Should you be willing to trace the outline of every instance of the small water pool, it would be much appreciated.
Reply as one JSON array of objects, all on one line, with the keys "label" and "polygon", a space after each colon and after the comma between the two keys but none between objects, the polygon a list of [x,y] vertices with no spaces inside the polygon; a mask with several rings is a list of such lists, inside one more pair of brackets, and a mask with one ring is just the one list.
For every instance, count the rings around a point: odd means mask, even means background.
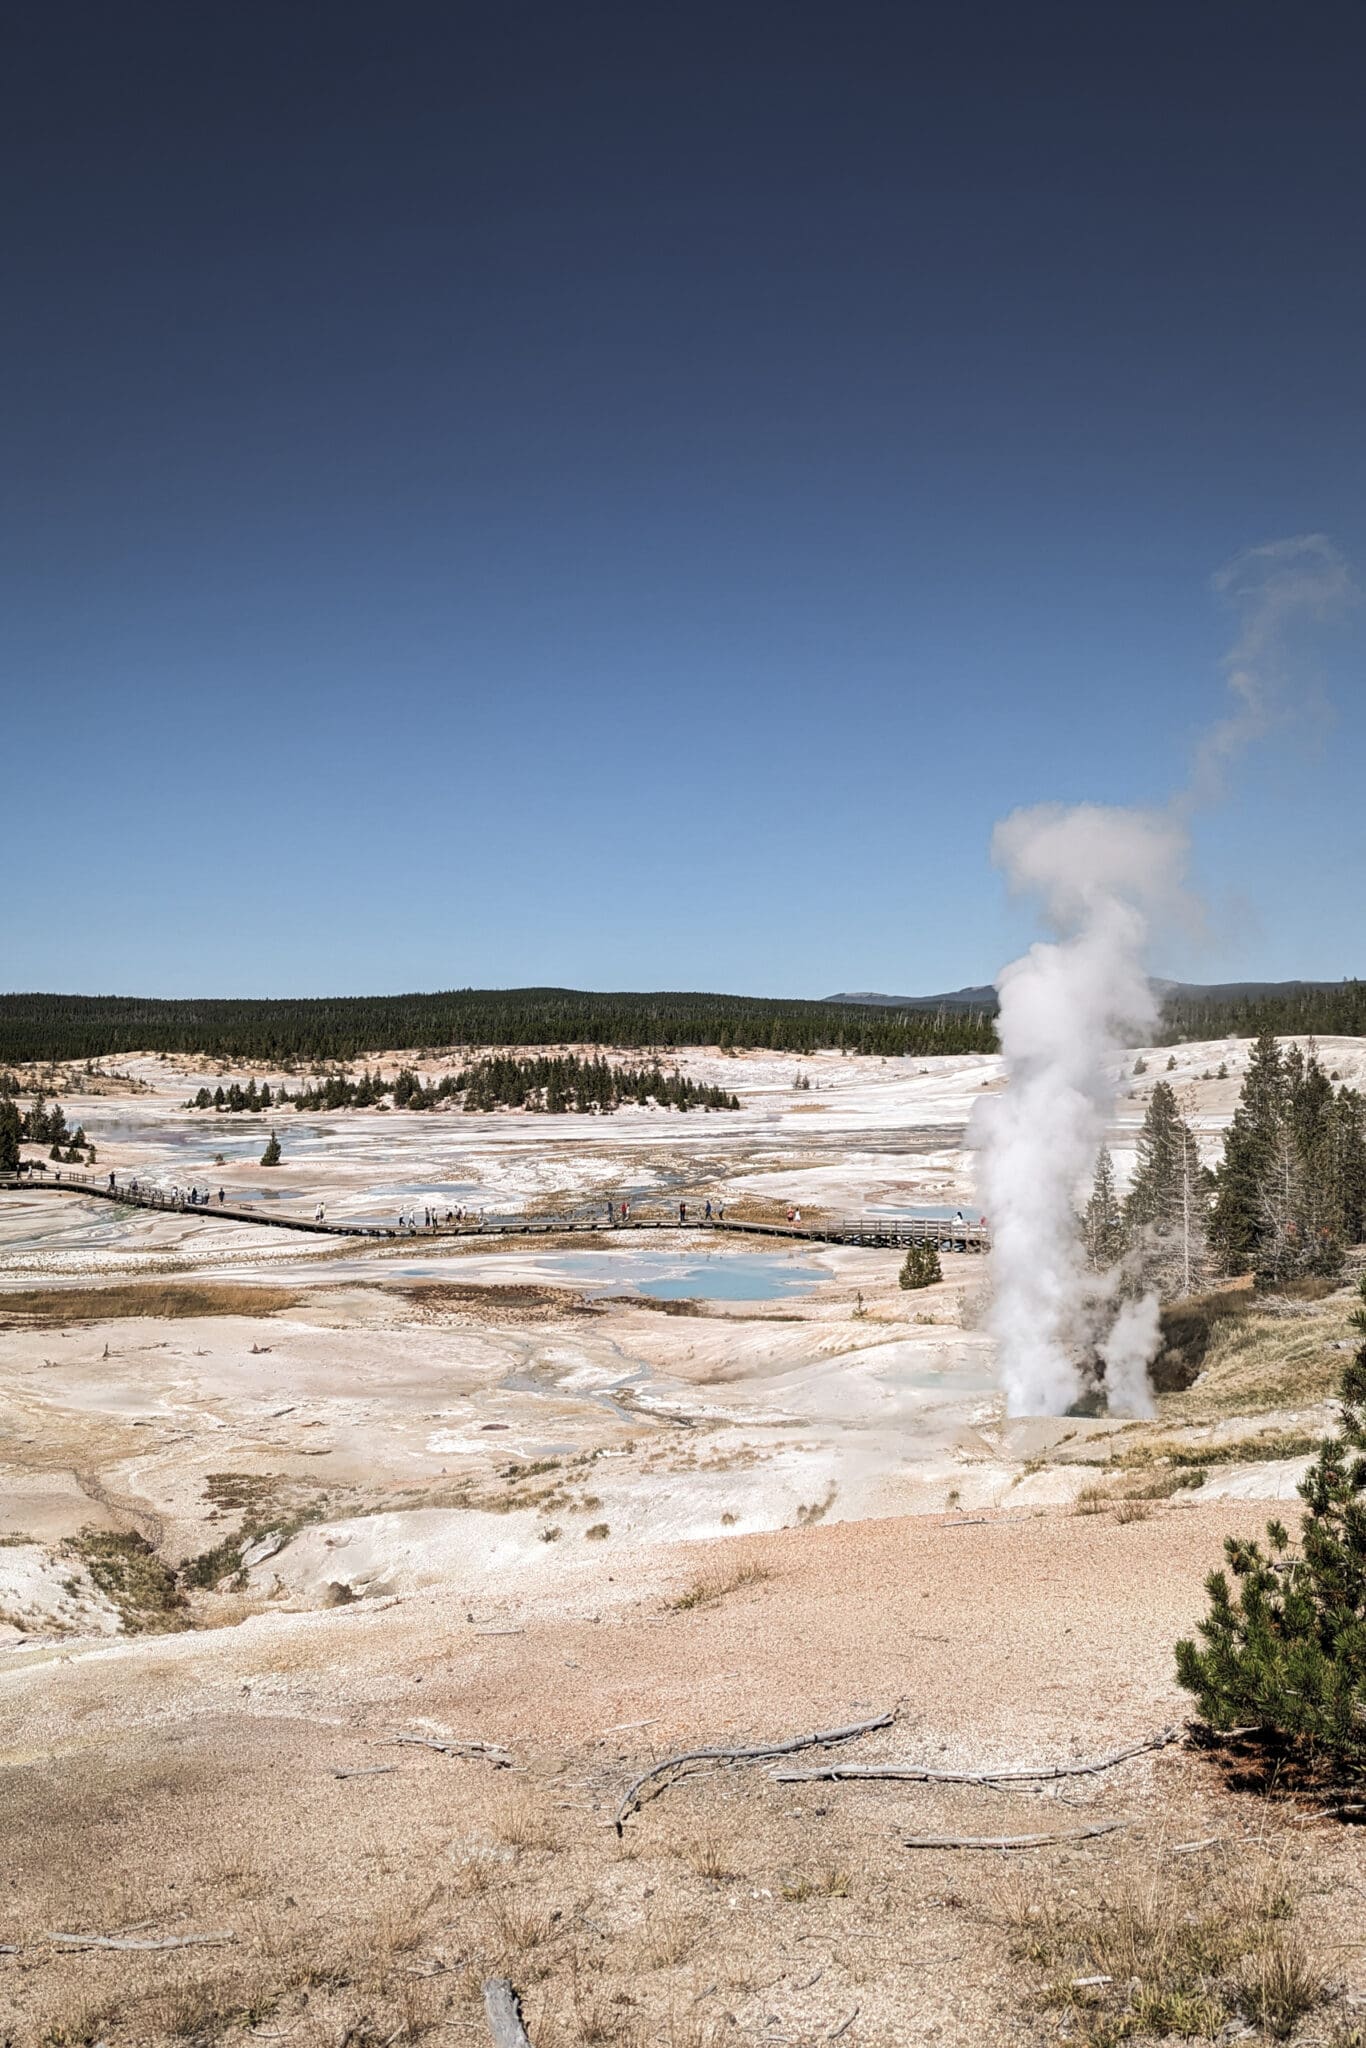
[{"label": "small water pool", "polygon": [[820,1268],[799,1263],[781,1255],[754,1253],[716,1254],[680,1253],[676,1254],[567,1252],[536,1259],[537,1274],[553,1283],[558,1278],[596,1295],[634,1293],[661,1300],[708,1300],[767,1301],[805,1295],[829,1276]]}]

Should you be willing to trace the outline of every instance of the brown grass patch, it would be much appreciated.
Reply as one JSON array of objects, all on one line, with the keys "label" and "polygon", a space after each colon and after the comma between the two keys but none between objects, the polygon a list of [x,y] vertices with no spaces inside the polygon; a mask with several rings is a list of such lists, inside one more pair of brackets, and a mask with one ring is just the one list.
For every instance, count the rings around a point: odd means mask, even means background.
[{"label": "brown grass patch", "polygon": [[88,1527],[62,1547],[65,1553],[80,1557],[95,1584],[118,1610],[128,1633],[157,1633],[175,1631],[188,1627],[187,1603],[176,1572],[161,1560],[151,1544],[141,1534]]},{"label": "brown grass patch", "polygon": [[131,1318],[177,1319],[221,1316],[256,1317],[274,1315],[298,1304],[304,1297],[300,1290],[276,1286],[167,1281],[115,1283],[103,1286],[54,1286],[0,1292],[0,1329],[22,1329],[108,1322]]},{"label": "brown grass patch", "polygon": [[748,1564],[728,1572],[718,1569],[699,1575],[688,1588],[667,1603],[671,1611],[683,1612],[714,1605],[729,1595],[746,1587],[764,1583],[773,1576],[767,1568],[757,1564]]},{"label": "brown grass patch", "polygon": [[580,1291],[532,1283],[518,1284],[432,1281],[411,1283],[384,1291],[399,1294],[413,1305],[419,1321],[429,1322],[471,1317],[511,1324],[547,1322],[563,1316],[598,1312],[595,1304],[588,1302]]},{"label": "brown grass patch", "polygon": [[1252,1307],[1246,1313],[1220,1319],[1211,1334],[1199,1379],[1185,1391],[1164,1396],[1159,1406],[1164,1420],[1197,1422],[1288,1407],[1307,1407],[1334,1394],[1344,1361],[1329,1346],[1353,1339],[1347,1315],[1357,1303],[1345,1289],[1319,1304],[1305,1303],[1304,1314],[1289,1318]]},{"label": "brown grass patch", "polygon": [[815,1898],[848,1898],[852,1891],[852,1878],[847,1870],[831,1866],[821,1871],[802,1873],[781,1885],[780,1896],[789,1903],[802,1903]]},{"label": "brown grass patch", "polygon": [[1036,2003],[1041,2010],[1063,2013],[1071,2039],[1082,2048],[1110,2048],[1135,2036],[1214,2038],[1223,2029],[1252,2025],[1281,2040],[1330,1996],[1326,1977],[1294,1922],[1295,1904],[1280,1861],[1242,1851],[1220,1869],[1182,1870],[1166,1858],[1146,1868],[1129,1862],[1093,1893],[1040,1891],[1035,1880],[1012,1875],[1000,1918],[1013,1938],[1012,1954],[1037,1972]]}]

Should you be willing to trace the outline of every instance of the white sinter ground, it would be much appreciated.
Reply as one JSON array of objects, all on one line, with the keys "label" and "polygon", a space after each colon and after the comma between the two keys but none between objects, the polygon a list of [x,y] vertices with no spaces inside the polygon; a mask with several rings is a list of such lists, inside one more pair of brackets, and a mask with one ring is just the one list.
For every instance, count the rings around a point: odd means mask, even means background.
[{"label": "white sinter ground", "polygon": [[[162,1215],[47,1193],[0,1196],[0,1293],[94,1282],[269,1283],[293,1294],[277,1313],[97,1316],[0,1329],[0,1385],[10,1429],[0,1448],[0,1528],[34,1540],[0,1547],[0,1610],[69,1627],[73,1600],[98,1630],[109,1614],[81,1577],[48,1570],[47,1551],[85,1525],[125,1526],[132,1513],[170,1555],[193,1555],[236,1525],[214,1502],[215,1474],[291,1488],[315,1519],[249,1572],[251,1597],[307,1606],[337,1582],[363,1596],[451,1578],[476,1586],[575,1578],[591,1558],[625,1560],[646,1545],[825,1518],[1037,1506],[1070,1499],[1091,1475],[1063,1460],[1034,1469],[1063,1426],[1004,1422],[981,1311],[986,1261],[948,1253],[943,1284],[918,1294],[898,1290],[896,1252],[672,1235],[492,1242],[323,1240],[192,1212]],[[638,1215],[724,1202],[732,1215],[850,1217],[897,1208],[977,1212],[965,1132],[974,1103],[1002,1082],[997,1058],[893,1059],[685,1052],[680,1066],[741,1096],[737,1114],[626,1109],[609,1118],[396,1111],[238,1117],[182,1107],[221,1072],[143,1056],[119,1064],[129,1079],[61,1099],[98,1148],[98,1173],[224,1191],[229,1201],[392,1224],[400,1210],[566,1213],[628,1200]],[[1168,1079],[1212,1157],[1236,1102],[1249,1045],[1225,1041],[1145,1052],[1142,1076],[1126,1054],[1112,1149],[1123,1179],[1151,1086]],[[1357,1086],[1366,1078],[1362,1041],[1321,1040],[1323,1064]],[[552,1466],[537,1499],[507,1508],[508,1469],[531,1460]],[[1279,1493],[1292,1475],[1242,1466],[1227,1481]],[[285,1153],[274,1172],[257,1162],[272,1127]],[[1070,1441],[1109,1426],[1069,1421]],[[434,1077],[451,1063],[412,1062]]]}]

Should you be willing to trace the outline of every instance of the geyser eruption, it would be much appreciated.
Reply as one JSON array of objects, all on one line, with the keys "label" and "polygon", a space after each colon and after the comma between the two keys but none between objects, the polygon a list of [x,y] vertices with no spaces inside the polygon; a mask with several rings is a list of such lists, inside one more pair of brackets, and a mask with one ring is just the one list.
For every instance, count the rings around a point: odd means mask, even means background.
[{"label": "geyser eruption", "polygon": [[999,1033],[1009,1084],[1003,1095],[979,1104],[971,1138],[979,1153],[978,1185],[993,1231],[993,1299],[989,1317],[1010,1415],[1064,1413],[1083,1391],[1082,1361],[1093,1352],[1105,1360],[1108,1403],[1114,1412],[1150,1412],[1147,1367],[1157,1346],[1157,1304],[1153,1297],[1119,1306],[1085,1267],[1076,1221],[1075,1203],[1092,1170],[1114,1106],[1116,1056],[1126,1033],[1145,1031],[1156,1022],[1156,1004],[1147,975],[1147,950],[1154,925],[1180,902],[1186,839],[1177,821],[1162,813],[1101,807],[1044,805],[1014,812],[994,830],[992,852],[1014,892],[1037,897],[1056,938],[1035,945],[999,975]]}]

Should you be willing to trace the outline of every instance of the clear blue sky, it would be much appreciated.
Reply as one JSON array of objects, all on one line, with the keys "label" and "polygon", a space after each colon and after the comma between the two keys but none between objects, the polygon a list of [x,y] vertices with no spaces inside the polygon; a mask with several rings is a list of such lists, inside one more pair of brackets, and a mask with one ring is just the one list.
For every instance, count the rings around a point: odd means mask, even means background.
[{"label": "clear blue sky", "polygon": [[[50,3],[10,13],[0,148],[6,312],[0,331],[0,738],[9,820],[0,891],[0,986],[146,993],[312,993],[540,982],[818,995],[842,986],[921,991],[989,978],[1024,933],[987,861],[991,822],[1020,802],[1162,800],[1184,779],[1197,732],[1222,711],[1219,657],[1232,632],[1208,578],[1244,546],[1320,530],[1366,570],[1366,131],[1361,7],[768,4],[526,4]],[[1195,832],[1218,945],[1160,963],[1203,980],[1366,970],[1366,614],[1320,641],[1309,680],[1329,704],[1257,750]]]}]

